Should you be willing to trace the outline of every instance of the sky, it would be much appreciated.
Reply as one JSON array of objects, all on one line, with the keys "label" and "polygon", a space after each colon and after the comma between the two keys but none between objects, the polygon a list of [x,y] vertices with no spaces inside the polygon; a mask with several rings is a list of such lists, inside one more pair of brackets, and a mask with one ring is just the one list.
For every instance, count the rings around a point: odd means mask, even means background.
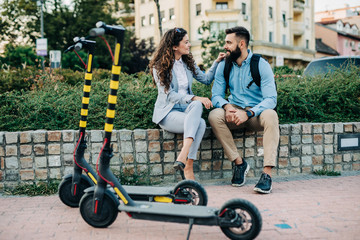
[{"label": "sky", "polygon": [[356,6],[360,6],[360,0],[344,0],[346,1],[338,0],[314,0],[315,4],[315,12],[330,10],[341,8],[344,8],[346,4],[349,4],[350,7]]}]

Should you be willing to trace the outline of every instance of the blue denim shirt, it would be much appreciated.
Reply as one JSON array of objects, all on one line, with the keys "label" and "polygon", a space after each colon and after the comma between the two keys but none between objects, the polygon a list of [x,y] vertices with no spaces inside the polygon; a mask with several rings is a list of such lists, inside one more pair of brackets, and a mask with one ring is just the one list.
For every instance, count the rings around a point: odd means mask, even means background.
[{"label": "blue denim shirt", "polygon": [[247,85],[253,80],[250,71],[250,60],[253,54],[249,49],[248,51],[249,54],[240,67],[235,62],[232,68],[229,77],[230,96],[225,101],[225,93],[226,83],[223,72],[224,72],[225,61],[220,62],[216,70],[214,84],[212,88],[212,102],[215,107],[219,108],[228,103],[234,104],[243,108],[250,107],[257,117],[259,115],[266,109],[274,109],[277,103],[277,94],[274,77],[270,64],[262,58],[260,58],[259,66],[259,70],[261,78],[261,87],[259,88],[254,82],[248,90]]}]

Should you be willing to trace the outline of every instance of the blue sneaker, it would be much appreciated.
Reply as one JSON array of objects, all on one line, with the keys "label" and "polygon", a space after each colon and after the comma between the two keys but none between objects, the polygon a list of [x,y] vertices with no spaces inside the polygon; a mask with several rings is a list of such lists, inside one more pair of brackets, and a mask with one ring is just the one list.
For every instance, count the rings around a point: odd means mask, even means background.
[{"label": "blue sneaker", "polygon": [[271,192],[272,188],[272,180],[270,176],[271,175],[265,174],[267,173],[262,173],[260,179],[256,185],[254,189],[254,191],[261,193],[267,194]]},{"label": "blue sneaker", "polygon": [[250,168],[250,167],[244,159],[243,162],[241,165],[235,165],[234,163],[233,170],[233,177],[231,181],[232,182],[232,186],[239,187],[244,185],[246,181],[246,176]]}]

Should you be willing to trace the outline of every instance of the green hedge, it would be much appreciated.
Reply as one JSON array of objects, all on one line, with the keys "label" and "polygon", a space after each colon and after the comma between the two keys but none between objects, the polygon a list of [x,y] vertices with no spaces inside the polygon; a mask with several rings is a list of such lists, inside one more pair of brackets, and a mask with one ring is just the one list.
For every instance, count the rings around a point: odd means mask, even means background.
[{"label": "green hedge", "polygon": [[[54,130],[67,129],[78,129],[79,123],[84,73],[67,70],[59,70],[51,73],[47,72],[35,74],[31,70],[18,72],[0,72],[2,87],[7,79],[13,79],[14,86],[9,83],[6,88],[1,88],[0,99],[0,131],[20,131],[40,129]],[[294,76],[290,77],[277,78],[278,98],[278,111],[280,123],[313,122],[341,122],[360,121],[360,70],[354,66],[350,71],[344,71],[338,70],[326,77],[304,78]],[[158,128],[151,120],[157,91],[152,84],[151,76],[144,73],[133,75],[121,74],[119,82],[118,99],[114,124],[115,129]],[[107,97],[109,90],[110,73],[106,70],[94,70],[89,108],[88,129],[103,129],[107,104]],[[211,97],[211,86],[205,86],[196,82],[193,87],[195,95]],[[205,110],[203,116],[206,120],[209,111]],[[12,91],[5,91],[12,88]]]}]

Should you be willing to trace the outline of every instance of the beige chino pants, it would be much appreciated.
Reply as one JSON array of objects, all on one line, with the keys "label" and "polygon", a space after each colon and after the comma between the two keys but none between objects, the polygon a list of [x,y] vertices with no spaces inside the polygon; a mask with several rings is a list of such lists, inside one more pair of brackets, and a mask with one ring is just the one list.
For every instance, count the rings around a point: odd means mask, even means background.
[{"label": "beige chino pants", "polygon": [[[258,116],[254,117],[243,123],[238,126],[235,124],[226,122],[225,115],[225,110],[221,108],[216,108],[210,112],[209,117],[209,121],[213,131],[217,138],[219,140],[223,147],[226,155],[230,161],[233,161],[240,156],[238,152],[232,135],[231,130],[245,128],[251,131],[264,131],[263,137],[264,157],[264,167],[268,166],[273,167],[276,165],[277,152],[279,141],[279,125],[278,116],[275,110],[269,109],[265,110]],[[240,106],[233,105],[235,108],[242,109]]]}]

